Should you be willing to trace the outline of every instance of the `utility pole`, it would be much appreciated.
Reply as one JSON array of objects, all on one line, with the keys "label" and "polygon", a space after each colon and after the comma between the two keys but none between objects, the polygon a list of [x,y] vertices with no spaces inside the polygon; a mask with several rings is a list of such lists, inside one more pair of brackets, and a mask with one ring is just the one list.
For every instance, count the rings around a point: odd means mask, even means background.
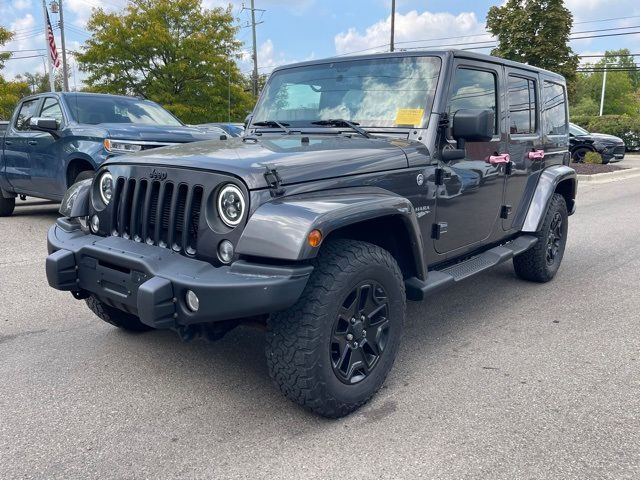
[{"label": "utility pole", "polygon": [[46,4],[46,0],[42,0],[43,14],[44,26],[44,30],[46,49],[46,54],[48,61],[49,80],[50,86],[50,91],[55,93],[55,82],[52,62],[51,58],[49,41],[48,36],[48,24],[47,20],[48,16]]},{"label": "utility pole", "polygon": [[252,55],[253,61],[252,84],[252,91],[254,96],[258,96],[258,70],[257,47],[256,26],[264,22],[260,21],[256,22],[255,17],[255,11],[264,12],[264,9],[256,9],[254,5],[254,0],[251,0],[250,4],[250,8],[246,8],[243,3],[242,11],[247,10],[251,10],[251,24],[253,37],[252,40],[252,47],[253,51]]},{"label": "utility pole", "polygon": [[390,52],[394,52],[394,44],[395,22],[395,0],[392,0],[391,5],[391,24],[390,45]]},{"label": "utility pole", "polygon": [[59,8],[60,22],[59,22],[61,38],[62,58],[63,85],[63,91],[69,91],[68,74],[67,60],[66,56],[65,39],[64,21],[63,10],[63,0],[58,0],[59,4]]},{"label": "utility pole", "polygon": [[253,95],[257,97],[258,93],[258,70],[257,47],[256,30],[255,13],[254,0],[251,0],[251,16],[253,43],[253,70],[252,79]]}]

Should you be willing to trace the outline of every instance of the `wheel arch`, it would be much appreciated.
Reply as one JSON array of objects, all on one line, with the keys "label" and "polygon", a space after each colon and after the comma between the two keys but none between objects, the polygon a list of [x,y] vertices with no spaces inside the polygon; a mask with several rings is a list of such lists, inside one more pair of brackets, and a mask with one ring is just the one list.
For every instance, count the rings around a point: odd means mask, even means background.
[{"label": "wheel arch", "polygon": [[330,240],[339,238],[366,241],[386,249],[394,256],[406,278],[414,276],[424,280],[425,270],[422,238],[413,206],[408,199],[377,188],[364,188],[363,190],[351,189],[347,192],[337,190],[270,201],[259,207],[249,220],[238,243],[237,254],[281,260],[298,261],[314,258],[318,254],[319,248],[310,247],[307,242],[308,234],[315,229],[320,230],[323,237],[322,244]]},{"label": "wheel arch", "polygon": [[567,209],[570,215],[574,213],[575,209],[575,199],[577,191],[577,176],[575,170],[565,165],[554,165],[546,169],[542,172],[533,197],[529,206],[522,229],[523,232],[536,232],[540,229],[552,197],[556,193],[562,195],[567,205]]},{"label": "wheel arch", "polygon": [[73,184],[78,174],[84,171],[95,171],[96,167],[95,163],[89,158],[81,156],[76,156],[69,160],[67,164],[66,172],[65,176],[67,189]]}]

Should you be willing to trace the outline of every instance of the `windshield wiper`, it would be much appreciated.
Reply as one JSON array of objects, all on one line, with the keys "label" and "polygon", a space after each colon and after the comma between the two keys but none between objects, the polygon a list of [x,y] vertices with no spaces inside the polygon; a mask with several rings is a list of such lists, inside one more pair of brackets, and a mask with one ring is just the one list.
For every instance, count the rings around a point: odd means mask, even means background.
[{"label": "windshield wiper", "polygon": [[282,123],[278,121],[274,120],[267,120],[265,121],[253,122],[252,125],[257,126],[262,126],[266,127],[279,128],[285,132],[287,134],[291,134],[291,130],[288,128],[286,128],[290,125],[287,123]]},{"label": "windshield wiper", "polygon": [[371,135],[363,129],[359,127],[357,122],[353,122],[343,119],[328,119],[324,120],[310,122],[315,125],[340,127],[341,126],[350,128],[359,134],[367,138],[371,138]]}]

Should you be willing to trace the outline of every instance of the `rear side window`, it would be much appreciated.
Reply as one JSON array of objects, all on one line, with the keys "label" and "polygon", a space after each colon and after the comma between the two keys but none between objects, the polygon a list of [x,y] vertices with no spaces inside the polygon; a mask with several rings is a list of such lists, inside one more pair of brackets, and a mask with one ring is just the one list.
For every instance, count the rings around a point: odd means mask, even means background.
[{"label": "rear side window", "polygon": [[15,123],[15,128],[19,130],[30,130],[30,122],[31,118],[35,116],[36,110],[38,103],[39,99],[32,99],[24,102],[21,106],[17,117]]},{"label": "rear side window", "polygon": [[534,80],[515,76],[509,76],[508,90],[508,94],[510,121],[510,134],[532,134],[536,132],[537,128],[537,113],[536,88]]},{"label": "rear side window", "polygon": [[566,95],[564,87],[562,85],[546,81],[544,81],[543,92],[543,114],[544,130],[547,135],[563,135],[567,133],[568,127],[568,122],[566,104]]},{"label": "rear side window", "polygon": [[464,68],[460,68],[456,70],[451,92],[452,92],[449,104],[449,113],[452,114],[461,109],[491,109],[494,113],[496,121],[494,128],[494,134],[497,134],[497,82],[495,73],[487,71]]}]

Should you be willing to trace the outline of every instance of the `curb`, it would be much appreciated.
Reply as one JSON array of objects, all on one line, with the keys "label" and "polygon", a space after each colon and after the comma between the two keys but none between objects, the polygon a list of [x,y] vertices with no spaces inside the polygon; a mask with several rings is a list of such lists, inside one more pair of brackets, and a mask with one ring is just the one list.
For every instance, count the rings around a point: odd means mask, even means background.
[{"label": "curb", "polygon": [[577,175],[578,183],[598,184],[603,183],[608,183],[614,181],[640,176],[640,168],[628,168],[628,169],[617,171],[597,174],[589,175]]}]

